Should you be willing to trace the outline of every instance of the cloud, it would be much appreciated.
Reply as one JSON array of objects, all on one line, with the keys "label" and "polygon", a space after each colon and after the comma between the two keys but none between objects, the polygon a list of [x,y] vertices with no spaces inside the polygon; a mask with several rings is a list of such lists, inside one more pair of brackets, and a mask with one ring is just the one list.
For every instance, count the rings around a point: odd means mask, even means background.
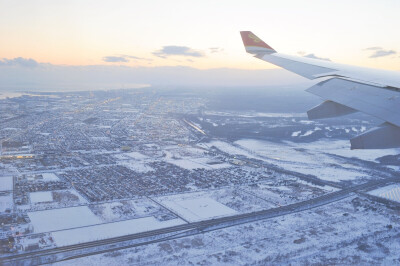
[{"label": "cloud", "polygon": [[311,54],[305,55],[303,56],[305,57],[315,59],[323,60],[328,61],[332,61],[328,58],[323,58],[319,57],[312,53]]},{"label": "cloud", "polygon": [[161,58],[165,58],[169,56],[178,56],[197,57],[204,57],[204,53],[202,51],[194,50],[189,47],[183,46],[163,46],[163,48],[152,53],[154,55]]},{"label": "cloud", "polygon": [[28,59],[20,57],[12,59],[10,59],[2,58],[4,59],[0,60],[0,66],[18,66],[30,68],[34,68],[38,66],[39,64],[33,59],[28,58]]},{"label": "cloud", "polygon": [[122,57],[131,59],[140,60],[149,61],[153,61],[153,59],[139,57],[135,56],[127,55],[119,55]]},{"label": "cloud", "polygon": [[376,50],[373,54],[368,57],[370,58],[374,58],[383,57],[396,54],[397,52],[393,50]]},{"label": "cloud", "polygon": [[152,59],[137,57],[138,56],[125,55],[121,54],[123,55],[111,56],[107,56],[103,57],[103,61],[105,62],[112,63],[118,63],[116,62],[123,63],[130,62],[130,59],[139,60],[152,61]]},{"label": "cloud", "polygon": [[362,50],[367,51],[375,51],[368,57],[370,58],[374,58],[383,57],[391,55],[393,55],[397,54],[397,52],[393,50],[386,50],[381,47],[376,46],[374,47],[369,47]]},{"label": "cloud", "polygon": [[107,56],[103,57],[103,59],[104,62],[109,62],[113,63],[118,62],[129,62],[129,60],[122,56]]},{"label": "cloud", "polygon": [[209,49],[210,53],[219,53],[224,51],[224,49],[219,47],[212,47],[210,48]]},{"label": "cloud", "polygon": [[382,50],[382,48],[380,47],[374,46],[376,47],[371,47],[363,49],[365,50]]}]

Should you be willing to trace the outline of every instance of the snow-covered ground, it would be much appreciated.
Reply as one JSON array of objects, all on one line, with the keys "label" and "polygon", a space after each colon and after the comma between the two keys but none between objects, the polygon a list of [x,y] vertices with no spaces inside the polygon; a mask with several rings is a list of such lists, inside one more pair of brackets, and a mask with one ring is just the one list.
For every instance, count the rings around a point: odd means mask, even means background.
[{"label": "snow-covered ground", "polygon": [[265,161],[275,164],[289,170],[295,171],[306,174],[310,174],[324,180],[336,182],[346,180],[353,180],[370,176],[360,167],[345,162],[339,158],[329,155],[334,154],[349,158],[354,157],[366,160],[373,160],[381,156],[389,154],[395,154],[399,151],[396,149],[389,150],[359,151],[349,150],[349,145],[348,141],[336,141],[326,140],[309,143],[299,143],[287,142],[283,144],[273,142],[250,139],[243,139],[235,142],[236,147],[228,143],[218,145],[228,151],[238,154],[238,150],[243,149],[242,155],[250,154],[247,157],[254,157],[261,158]]},{"label": "snow-covered ground", "polygon": [[33,225],[34,229],[34,233],[39,233],[60,230],[91,225],[98,224],[102,222],[87,206],[81,206],[77,207],[65,208],[46,210],[27,213]]},{"label": "snow-covered ground", "polygon": [[210,143],[204,144],[197,144],[200,146],[204,146],[208,148],[214,146],[220,150],[226,153],[234,155],[242,155],[251,158],[260,158],[256,156],[248,151],[242,149],[232,145],[229,143],[222,141],[211,141]]},{"label": "snow-covered ground", "polygon": [[231,166],[229,163],[217,162],[211,157],[205,155],[203,149],[196,148],[188,146],[186,147],[177,147],[179,148],[174,147],[167,150],[165,152],[166,155],[164,159],[167,162],[188,170],[201,169],[209,169],[207,170],[226,168]]},{"label": "snow-covered ground", "polygon": [[12,192],[2,192],[0,195],[0,212],[4,212],[7,209],[12,209],[13,205],[13,196]]},{"label": "snow-covered ground", "polygon": [[27,211],[25,210],[36,211],[46,209],[53,209],[65,207],[70,207],[78,205],[87,204],[87,200],[80,195],[75,189],[67,189],[63,190],[43,191],[33,192],[29,193],[30,201],[30,205],[17,205],[17,209]]},{"label": "snow-covered ground", "polygon": [[33,192],[29,193],[30,201],[32,203],[50,202],[54,201],[53,200],[52,192],[50,191],[41,191],[37,192]]},{"label": "snow-covered ground", "polygon": [[45,173],[41,174],[43,178],[43,181],[59,181],[59,179],[56,174],[52,173]]},{"label": "snow-covered ground", "polygon": [[130,169],[133,171],[140,173],[144,173],[152,171],[154,171],[154,169],[148,165],[148,163],[153,161],[153,159],[139,152],[133,151],[133,152],[117,154],[113,156],[118,160],[117,163]]},{"label": "snow-covered ground", "polygon": [[368,192],[369,194],[384,198],[390,200],[395,201],[400,203],[400,185],[398,184],[395,184],[387,186]]},{"label": "snow-covered ground", "polygon": [[166,220],[171,219],[176,217],[167,210],[148,198],[140,198],[134,200],[110,202],[99,204],[89,206],[93,212],[95,214],[103,220],[101,221],[108,222],[129,219],[135,218],[139,218],[147,216],[153,216],[160,220]]},{"label": "snow-covered ground", "polygon": [[203,220],[216,217],[233,215],[237,213],[236,211],[208,197],[203,198],[187,199],[166,199],[162,200],[162,204],[188,221],[192,222],[197,221]]},{"label": "snow-covered ground", "polygon": [[231,165],[227,163],[210,163],[213,161],[209,158],[188,158],[184,159],[179,159],[173,160],[175,159],[170,159],[166,160],[167,162],[188,170],[201,169],[210,169],[208,170],[217,169],[231,167]]},{"label": "snow-covered ground", "polygon": [[352,197],[332,204],[325,205],[305,212],[296,213],[275,218],[241,225],[214,231],[207,233],[123,250],[96,255],[58,263],[55,265],[137,265],[242,265],[280,265],[290,263],[296,265],[355,265],[398,265],[400,243],[397,238],[393,236],[398,234],[400,229],[399,224],[400,220],[396,210],[386,209],[383,205],[355,197]]},{"label": "snow-covered ground", "polygon": [[154,171],[154,169],[148,165],[145,161],[129,160],[125,160],[121,161],[118,161],[118,164],[126,167],[132,170],[133,171],[140,173],[144,173],[152,171]]},{"label": "snow-covered ground", "polygon": [[329,186],[322,186],[314,185],[304,181],[292,178],[287,180],[286,185],[278,185],[268,182],[260,182],[260,183],[243,186],[242,185],[242,189],[248,192],[266,200],[272,204],[275,207],[281,206],[298,202],[306,200],[320,196],[324,194],[333,192],[339,190]]},{"label": "snow-covered ground", "polygon": [[[390,149],[379,149],[357,150],[350,150],[350,142],[347,140],[333,140],[327,139],[325,140],[321,140],[309,143],[290,143],[290,144],[298,147],[300,146],[308,149],[309,150],[319,150],[325,153],[333,154],[350,158],[354,157],[362,160],[373,161],[380,157],[388,155],[393,155],[400,154],[400,149],[396,148]],[[320,149],[323,148],[323,150]]]},{"label": "snow-covered ground", "polygon": [[186,223],[180,219],[174,219],[166,221],[159,221],[153,217],[144,217],[146,218],[141,218],[116,222],[102,224],[80,228],[51,232],[57,246],[63,246],[98,240],[115,237],[142,232],[178,225]]},{"label": "snow-covered ground", "polygon": [[0,178],[0,191],[9,191],[13,190],[13,177],[11,176],[3,176],[1,177]]},{"label": "snow-covered ground", "polygon": [[148,159],[148,156],[141,154],[143,153],[135,152],[128,152],[130,153],[125,153],[125,155],[133,159],[139,160]]}]

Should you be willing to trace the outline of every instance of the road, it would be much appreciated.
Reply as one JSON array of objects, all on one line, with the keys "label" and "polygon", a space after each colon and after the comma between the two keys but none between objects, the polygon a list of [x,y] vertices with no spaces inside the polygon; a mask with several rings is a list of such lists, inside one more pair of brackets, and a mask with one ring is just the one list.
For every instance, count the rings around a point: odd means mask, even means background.
[{"label": "road", "polygon": [[1,258],[0,263],[3,265],[27,265],[48,263],[65,260],[107,252],[143,245],[164,241],[207,232],[246,223],[277,217],[307,210],[325,205],[351,196],[353,192],[363,191],[394,182],[399,182],[400,178],[394,177],[381,180],[370,181],[366,183],[350,187],[312,199],[280,207],[248,213],[196,222],[160,229],[112,238],[90,242],[44,250],[37,251],[20,254],[16,254]]}]

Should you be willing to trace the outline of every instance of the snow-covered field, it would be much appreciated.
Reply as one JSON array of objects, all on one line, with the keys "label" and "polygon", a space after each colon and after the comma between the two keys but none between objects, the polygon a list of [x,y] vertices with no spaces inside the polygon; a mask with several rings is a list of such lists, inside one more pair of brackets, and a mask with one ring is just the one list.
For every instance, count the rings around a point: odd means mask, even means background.
[{"label": "snow-covered field", "polygon": [[0,177],[0,191],[9,191],[13,190],[13,177],[11,176],[2,176],[4,177]]},{"label": "snow-covered field", "polygon": [[17,205],[17,208],[21,210],[26,210],[35,211],[47,209],[52,209],[66,207],[70,207],[78,205],[86,204],[87,200],[80,195],[75,189],[67,189],[63,190],[43,191],[33,192],[29,193],[30,201],[30,205]]},{"label": "snow-covered field", "polygon": [[41,174],[43,178],[43,181],[59,181],[59,179],[56,174],[52,173],[45,173]]},{"label": "snow-covered field", "polygon": [[41,191],[37,192],[33,192],[29,193],[30,201],[32,203],[50,202],[54,201],[53,200],[52,192],[50,191]]},{"label": "snow-covered field", "polygon": [[236,211],[208,197],[203,198],[187,199],[180,200],[174,199],[169,200],[165,199],[162,202],[163,205],[188,221],[193,222],[222,216],[226,216],[233,215],[237,213]]},{"label": "snow-covered field", "polygon": [[206,156],[204,150],[198,148],[190,147],[180,147],[178,148],[174,147],[165,151],[166,156],[164,160],[167,162],[188,170],[201,169],[209,169],[207,170],[226,168],[231,166],[229,163],[217,162],[211,157]]},{"label": "snow-covered field", "polygon": [[140,160],[148,159],[148,156],[141,154],[143,153],[135,152],[131,152],[123,154],[133,159]]},{"label": "snow-covered field", "polygon": [[102,222],[87,206],[81,206],[77,207],[65,208],[46,210],[27,213],[33,225],[34,229],[34,233],[39,233],[60,230],[91,225],[98,224]]},{"label": "snow-covered field", "polygon": [[277,165],[289,170],[295,171],[306,174],[310,174],[324,180],[336,182],[347,180],[353,180],[370,176],[362,168],[355,165],[349,164],[341,159],[330,155],[335,154],[349,158],[354,157],[366,160],[373,160],[381,156],[389,154],[395,154],[399,151],[395,149],[390,150],[358,151],[350,151],[348,141],[337,141],[325,140],[312,143],[298,143],[288,142],[281,144],[273,142],[250,139],[243,139],[235,142],[236,147],[228,143],[222,144],[218,142],[218,146],[229,152],[236,154],[241,154],[250,157],[262,158],[263,160]]},{"label": "snow-covered field", "polygon": [[247,213],[264,209],[268,209],[275,206],[267,201],[245,192],[237,188],[224,188],[222,189],[210,190],[204,191],[171,195],[156,198],[155,200],[164,206],[181,216],[190,221],[196,221],[219,216],[242,213]]},{"label": "snow-covered field", "polygon": [[113,156],[117,159],[118,159],[117,163],[130,169],[133,171],[140,173],[144,173],[152,171],[154,171],[154,169],[148,165],[148,163],[153,161],[153,159],[139,152],[133,151],[133,152],[117,154]]},{"label": "snow-covered field", "polygon": [[140,173],[144,173],[152,171],[154,171],[154,169],[148,165],[145,161],[129,160],[126,160],[122,161],[118,161],[118,164],[126,167],[132,170],[133,171]]},{"label": "snow-covered field", "polygon": [[58,263],[55,265],[124,265],[128,264],[139,265],[201,265],[279,265],[291,263],[295,265],[355,265],[398,265],[400,242],[392,235],[397,235],[400,229],[399,224],[400,220],[397,211],[386,209],[383,205],[371,202],[356,197],[352,197],[332,204],[325,205],[305,212],[296,213],[275,218],[241,225],[214,231],[204,234],[113,252]]},{"label": "snow-covered field", "polygon": [[13,205],[13,194],[10,192],[3,192],[1,193],[0,194],[0,212],[4,212],[7,209],[12,209]]},{"label": "snow-covered field", "polygon": [[387,186],[368,192],[369,194],[384,198],[390,200],[395,201],[400,203],[400,185],[398,184],[395,184]]},{"label": "snow-covered field", "polygon": [[80,228],[52,232],[52,236],[53,236],[57,246],[63,246],[98,240],[115,237],[142,232],[178,225],[186,223],[180,219],[174,219],[166,221],[159,221],[153,217],[144,217],[146,218],[141,218],[116,222],[102,224]]},{"label": "snow-covered field", "polygon": [[204,144],[197,144],[200,146],[204,146],[208,148],[214,146],[220,150],[226,153],[236,155],[242,155],[251,158],[260,158],[248,151],[242,149],[238,147],[234,146],[229,143],[222,141],[211,141],[210,143]]},{"label": "snow-covered field", "polygon": [[327,193],[329,193],[339,190],[329,186],[319,186],[308,183],[297,179],[290,182],[290,178],[286,185],[280,185],[272,184],[269,182],[262,182],[245,186],[243,186],[243,190],[247,191],[264,199],[271,203],[275,207],[282,206],[317,197]]},{"label": "snow-covered field", "polygon": [[147,198],[140,198],[134,200],[110,202],[99,204],[89,206],[92,211],[105,222],[108,222],[122,220],[135,218],[139,218],[147,216],[153,216],[160,220],[165,220],[175,218],[175,216],[167,210],[154,202]]},{"label": "snow-covered field", "polygon": [[188,170],[201,169],[209,169],[207,170],[226,168],[231,166],[230,164],[226,163],[221,163],[211,164],[212,160],[209,159],[211,158],[187,158],[185,159],[179,159],[173,160],[175,159],[171,159],[165,160],[168,162],[177,166]]}]

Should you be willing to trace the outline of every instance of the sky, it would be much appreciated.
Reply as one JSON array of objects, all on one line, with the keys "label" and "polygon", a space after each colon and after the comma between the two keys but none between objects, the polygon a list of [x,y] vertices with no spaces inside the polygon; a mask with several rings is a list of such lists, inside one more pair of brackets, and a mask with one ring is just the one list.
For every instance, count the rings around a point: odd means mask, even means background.
[{"label": "sky", "polygon": [[249,70],[272,69],[276,67],[246,54],[239,35],[240,30],[250,30],[279,52],[297,55],[313,55],[341,63],[394,70],[400,70],[400,35],[396,33],[400,25],[400,0],[382,0],[378,1],[362,0],[345,1],[309,0],[300,1],[288,0],[273,1],[265,0],[230,1],[222,0],[183,1],[179,0],[159,1],[155,0],[141,1],[115,0],[111,1],[97,0],[71,0],[67,1],[55,0],[0,0],[0,65],[3,69],[13,67],[14,75],[18,75],[16,68],[31,68],[44,67],[49,71],[50,66],[65,67],[65,72],[73,67],[95,66],[144,68],[177,67],[177,72],[182,66],[202,70],[218,69],[223,68]]}]

